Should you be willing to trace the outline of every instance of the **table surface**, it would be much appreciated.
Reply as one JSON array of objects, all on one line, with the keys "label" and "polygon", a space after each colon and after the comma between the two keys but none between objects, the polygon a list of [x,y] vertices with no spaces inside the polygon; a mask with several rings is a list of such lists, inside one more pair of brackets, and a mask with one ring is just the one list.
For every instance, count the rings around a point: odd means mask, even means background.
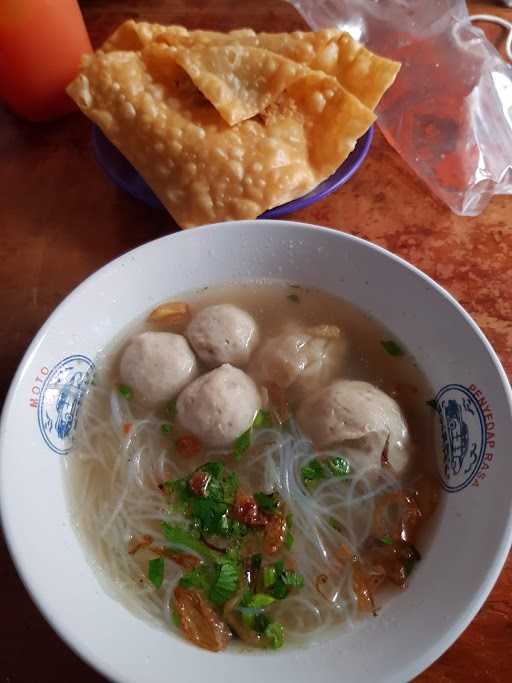
[{"label": "table surface", "polygon": [[[0,402],[30,340],[57,304],[84,278],[119,254],[175,229],[169,217],[139,204],[114,187],[97,166],[91,148],[89,123],[79,113],[49,124],[29,125],[0,109],[0,289],[3,307],[0,319]],[[415,264],[445,287],[465,306],[492,342],[509,374],[512,370],[512,289],[508,272],[512,264],[512,199],[496,197],[480,218],[458,218],[436,200],[377,131],[369,157],[354,178],[341,190],[315,205],[289,216],[293,220],[335,227],[380,244]],[[98,683],[104,680],[77,657],[48,626],[24,590],[5,548],[2,544],[0,564],[3,610],[0,629],[0,683]],[[245,3],[238,0],[86,0],[81,3],[94,46],[98,46],[119,22],[130,17],[181,24],[194,28],[229,29],[246,25],[258,30],[304,30],[305,23],[291,6],[277,0],[259,0]],[[478,616],[456,643],[417,680],[422,683],[479,681],[493,683],[512,680],[512,564],[510,558],[499,580]],[[493,12],[512,19],[512,12],[492,2],[470,3],[472,12]],[[488,35],[502,49],[504,36],[499,27],[489,27]]]}]

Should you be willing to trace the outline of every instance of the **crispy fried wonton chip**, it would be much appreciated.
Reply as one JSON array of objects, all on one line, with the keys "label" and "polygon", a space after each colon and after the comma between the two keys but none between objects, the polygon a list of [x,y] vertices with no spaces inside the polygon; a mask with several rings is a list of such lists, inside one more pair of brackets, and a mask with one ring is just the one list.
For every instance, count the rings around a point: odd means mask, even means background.
[{"label": "crispy fried wonton chip", "polygon": [[357,42],[347,33],[334,29],[327,29],[315,32],[269,33],[255,34],[252,29],[242,29],[226,33],[207,31],[190,31],[180,26],[166,26],[130,20],[120,26],[102,48],[106,51],[115,49],[130,50],[139,50],[153,41],[165,43],[169,45],[187,47],[199,45],[215,45],[231,43],[248,47],[256,47],[270,51],[316,70],[320,70],[337,78],[340,84],[371,109],[375,108],[385,92],[393,84],[400,67],[399,63],[376,55]]},{"label": "crispy fried wonton chip", "polygon": [[311,68],[320,70],[337,78],[339,82],[369,108],[374,109],[387,89],[392,85],[400,68],[400,63],[379,56],[371,52],[352,38],[349,34],[343,33],[337,38],[329,42],[315,57],[310,64]]},{"label": "crispy fried wonton chip", "polygon": [[176,61],[186,72],[197,87],[230,125],[234,125],[263,111],[271,102],[304,73],[304,68],[297,63],[267,50],[228,43],[223,45],[206,45],[193,48],[176,48]]},{"label": "crispy fried wonton chip", "polygon": [[303,67],[303,73],[272,100],[271,104],[257,116],[230,127],[176,61],[176,49],[165,43],[148,41],[147,46],[120,50],[99,53],[84,58],[80,74],[68,88],[68,92],[86,115],[94,121],[138,170],[181,226],[189,227],[214,221],[255,217],[267,209],[308,192],[335,170],[353,149],[357,140],[375,120],[373,113],[329,75]]}]

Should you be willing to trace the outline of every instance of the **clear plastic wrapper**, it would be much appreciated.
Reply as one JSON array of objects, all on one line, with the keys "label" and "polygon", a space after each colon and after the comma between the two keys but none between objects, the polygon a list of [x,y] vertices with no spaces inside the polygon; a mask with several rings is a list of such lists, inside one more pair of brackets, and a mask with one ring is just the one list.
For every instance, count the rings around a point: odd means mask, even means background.
[{"label": "clear plastic wrapper", "polygon": [[388,91],[377,109],[379,125],[387,139],[430,189],[457,214],[469,216],[480,214],[494,194],[512,194],[512,66],[504,62],[482,31],[471,23],[465,0],[289,0],[300,12],[313,29],[334,26],[346,31],[373,51],[402,62],[402,68],[393,87]]}]

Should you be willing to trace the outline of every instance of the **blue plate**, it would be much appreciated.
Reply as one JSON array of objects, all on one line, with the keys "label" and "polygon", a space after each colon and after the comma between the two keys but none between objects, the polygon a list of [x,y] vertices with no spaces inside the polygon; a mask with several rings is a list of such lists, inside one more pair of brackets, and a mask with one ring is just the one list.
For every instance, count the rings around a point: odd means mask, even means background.
[{"label": "blue plate", "polygon": [[[95,152],[98,162],[114,183],[133,197],[154,208],[165,210],[164,206],[136,170],[119,151],[103,134],[97,126],[93,126],[92,139]],[[277,218],[301,209],[329,195],[349,180],[359,168],[367,155],[373,138],[374,130],[372,126],[357,142],[353,151],[335,172],[328,178],[307,194],[284,204],[275,207],[261,214],[260,218]]]}]

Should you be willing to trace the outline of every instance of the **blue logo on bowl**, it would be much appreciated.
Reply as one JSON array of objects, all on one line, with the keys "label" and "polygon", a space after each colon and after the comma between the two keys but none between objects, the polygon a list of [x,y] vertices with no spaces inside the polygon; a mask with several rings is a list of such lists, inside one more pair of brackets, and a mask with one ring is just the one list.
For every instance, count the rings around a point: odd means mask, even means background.
[{"label": "blue logo on bowl", "polygon": [[38,405],[38,424],[44,440],[50,449],[61,455],[67,454],[71,450],[73,433],[76,423],[81,400],[94,372],[94,364],[88,357],[81,355],[74,355],[66,358],[56,365],[49,373],[41,389],[40,399]]},{"label": "blue logo on bowl", "polygon": [[485,416],[481,406],[475,395],[466,387],[456,384],[451,384],[442,388],[435,397],[436,408],[440,418],[441,426],[442,449],[443,461],[441,469],[442,484],[447,491],[456,492],[461,490],[470,485],[477,475],[484,459],[487,445],[487,428]]}]

